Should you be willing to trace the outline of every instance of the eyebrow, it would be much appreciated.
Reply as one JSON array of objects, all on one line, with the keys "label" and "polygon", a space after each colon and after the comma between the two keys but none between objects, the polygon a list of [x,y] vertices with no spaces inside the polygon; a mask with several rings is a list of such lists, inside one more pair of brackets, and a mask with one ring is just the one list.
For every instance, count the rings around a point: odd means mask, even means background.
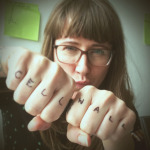
[{"label": "eyebrow", "polygon": [[60,44],[71,44],[79,46],[81,45],[77,42],[73,41],[65,41]]},{"label": "eyebrow", "polygon": [[[103,47],[109,49],[111,48],[106,44],[100,43],[94,43],[88,47],[90,48],[88,49],[95,47]],[[81,46],[81,44],[75,41],[65,41],[60,44],[72,44],[74,46]]]}]

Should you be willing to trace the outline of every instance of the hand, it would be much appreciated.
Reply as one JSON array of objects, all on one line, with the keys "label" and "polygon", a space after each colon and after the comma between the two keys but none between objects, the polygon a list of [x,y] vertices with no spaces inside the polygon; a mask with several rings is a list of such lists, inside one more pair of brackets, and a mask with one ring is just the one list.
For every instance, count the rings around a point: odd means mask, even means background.
[{"label": "hand", "polygon": [[83,88],[75,95],[74,102],[67,114],[66,117],[68,123],[69,123],[68,127],[67,136],[70,141],[80,144],[84,146],[89,146],[91,142],[91,135],[95,135],[103,141],[108,140],[106,141],[111,140],[116,141],[128,134],[133,129],[136,117],[135,118],[135,113],[127,107],[123,101],[118,98],[111,92],[104,90],[99,90],[92,86],[87,86]]},{"label": "hand", "polygon": [[29,130],[34,130],[43,129],[45,125],[45,127],[49,127],[50,123],[58,119],[62,113],[71,97],[73,93],[74,89],[74,80],[66,74],[60,66],[41,55],[37,53],[32,52],[22,48],[17,48],[12,55],[6,55],[4,67],[7,73],[7,77],[6,82],[8,88],[15,91],[14,94],[14,99],[17,103],[21,104],[25,104],[25,109],[30,115],[36,116],[29,125]]}]

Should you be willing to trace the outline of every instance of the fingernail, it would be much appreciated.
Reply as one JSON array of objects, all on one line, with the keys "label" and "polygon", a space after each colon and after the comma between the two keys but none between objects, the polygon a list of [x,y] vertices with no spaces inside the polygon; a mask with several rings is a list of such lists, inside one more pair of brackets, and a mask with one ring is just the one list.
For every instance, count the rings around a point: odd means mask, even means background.
[{"label": "fingernail", "polygon": [[88,147],[88,141],[86,136],[85,135],[81,135],[81,133],[78,137],[78,140],[81,145]]},{"label": "fingernail", "polygon": [[35,131],[35,125],[36,125],[34,121],[30,121],[28,125],[28,130],[31,131]]}]

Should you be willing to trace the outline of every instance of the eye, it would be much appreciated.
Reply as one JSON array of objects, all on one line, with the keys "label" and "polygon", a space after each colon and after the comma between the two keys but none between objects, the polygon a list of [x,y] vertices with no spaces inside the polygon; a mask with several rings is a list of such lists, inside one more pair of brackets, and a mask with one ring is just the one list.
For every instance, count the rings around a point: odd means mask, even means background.
[{"label": "eye", "polygon": [[78,49],[76,47],[72,46],[66,46],[68,45],[64,46],[63,50],[70,51],[77,51]]},{"label": "eye", "polygon": [[99,49],[94,49],[96,50],[91,50],[91,53],[97,55],[105,55],[107,52],[107,50]]}]

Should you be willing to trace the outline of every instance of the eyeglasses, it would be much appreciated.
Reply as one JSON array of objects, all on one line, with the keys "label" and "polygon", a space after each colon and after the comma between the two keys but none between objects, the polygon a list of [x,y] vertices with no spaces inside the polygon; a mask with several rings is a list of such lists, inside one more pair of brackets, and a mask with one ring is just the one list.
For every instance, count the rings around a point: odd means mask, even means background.
[{"label": "eyeglasses", "polygon": [[96,66],[106,66],[110,64],[112,57],[112,51],[104,48],[94,48],[90,50],[86,51],[84,51],[76,47],[68,45],[54,45],[54,47],[56,50],[57,59],[61,62],[63,63],[70,64],[75,64],[80,58],[82,54],[86,54],[89,62],[93,65]]}]

